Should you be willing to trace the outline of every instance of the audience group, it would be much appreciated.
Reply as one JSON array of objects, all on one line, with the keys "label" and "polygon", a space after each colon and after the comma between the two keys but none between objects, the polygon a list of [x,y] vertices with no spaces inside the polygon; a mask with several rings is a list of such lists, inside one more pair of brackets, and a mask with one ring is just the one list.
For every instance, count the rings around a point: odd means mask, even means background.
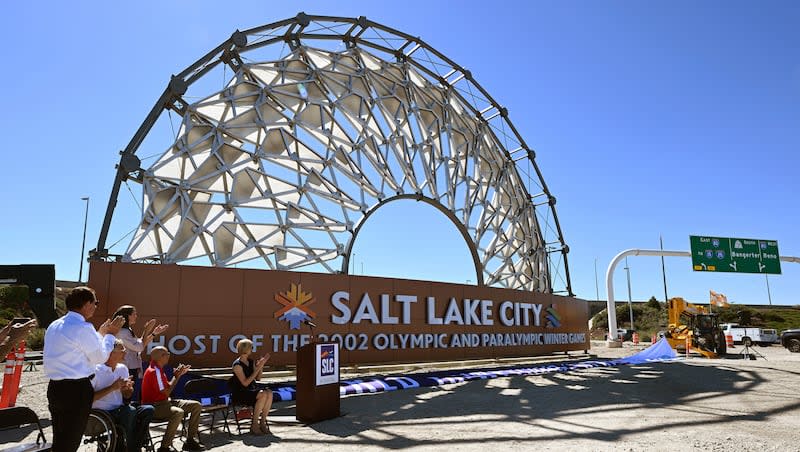
[{"label": "audience group", "polygon": [[[173,399],[171,395],[182,377],[190,371],[190,366],[181,364],[174,368],[170,379],[165,371],[170,359],[170,352],[163,346],[151,347],[149,367],[142,369],[142,355],[153,340],[167,329],[168,325],[160,325],[153,319],[145,323],[140,336],[134,333],[138,315],[134,306],[125,305],[117,309],[112,319],[105,320],[96,330],[90,321],[100,303],[91,287],[76,287],[66,298],[67,314],[51,323],[45,334],[43,371],[49,379],[47,394],[53,430],[52,451],[77,451],[92,409],[101,410],[108,414],[125,435],[128,452],[140,451],[145,447],[151,420],[167,421],[166,431],[159,444],[158,452],[174,451],[173,439],[185,418],[187,425],[183,451],[204,451],[198,432],[202,404],[195,400]],[[272,403],[272,391],[259,389],[256,384],[269,357],[252,358],[253,343],[243,339],[237,344],[238,358],[234,361],[230,383],[233,400],[236,404],[252,406],[251,434],[264,435],[269,433],[267,415]],[[0,334],[19,333],[19,329],[4,329]]]}]

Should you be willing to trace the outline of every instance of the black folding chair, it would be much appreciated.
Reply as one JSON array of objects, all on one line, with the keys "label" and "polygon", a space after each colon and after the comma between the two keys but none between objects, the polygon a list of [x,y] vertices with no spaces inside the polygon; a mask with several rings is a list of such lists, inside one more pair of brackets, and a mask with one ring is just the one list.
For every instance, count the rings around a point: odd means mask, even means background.
[{"label": "black folding chair", "polygon": [[[149,452],[155,452],[157,448],[156,445],[161,442],[161,440],[165,434],[169,422],[166,420],[154,418],[150,422],[145,441],[145,450]],[[185,420],[181,422],[181,427],[177,432],[177,438],[182,438],[185,434]]]},{"label": "black folding chair", "polygon": [[253,406],[251,405],[241,404],[236,402],[231,399],[231,409],[238,433],[240,436],[242,433],[242,423],[244,423],[246,428],[250,426],[253,413]]},{"label": "black folding chair", "polygon": [[207,378],[200,378],[187,381],[184,387],[184,392],[187,397],[201,402],[201,416],[210,415],[211,419],[208,431],[213,433],[216,416],[219,413],[223,423],[223,429],[231,436],[232,434],[228,422],[228,417],[230,413],[230,406],[226,403],[220,403],[219,398],[226,394],[219,389],[219,381]]},{"label": "black folding chair", "polygon": [[36,424],[38,427],[39,432],[36,439],[36,446],[44,448],[47,443],[41,424],[38,417],[34,411],[29,408],[21,406],[15,406],[17,407],[0,408],[0,429],[9,428],[16,428],[23,425]]}]

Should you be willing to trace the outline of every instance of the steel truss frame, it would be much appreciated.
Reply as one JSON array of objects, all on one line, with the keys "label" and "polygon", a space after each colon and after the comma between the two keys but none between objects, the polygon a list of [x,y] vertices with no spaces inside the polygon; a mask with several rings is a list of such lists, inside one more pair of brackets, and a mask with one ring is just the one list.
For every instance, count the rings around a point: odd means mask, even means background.
[{"label": "steel truss frame", "polygon": [[[472,74],[418,38],[366,19],[307,15],[301,12],[296,17],[232,34],[230,38],[173,78],[122,153],[96,250],[90,252],[91,259],[109,259],[106,242],[121,183],[129,179],[143,184],[143,217],[122,261],[177,263],[205,256],[212,266],[230,266],[258,259],[273,269],[296,269],[314,265],[328,272],[347,273],[354,239],[368,217],[385,204],[400,199],[417,199],[436,207],[454,223],[470,249],[479,284],[572,295],[567,258],[569,249],[564,240],[552,196],[535,161],[535,156],[508,118],[508,113],[473,79]],[[183,121],[176,139],[153,165],[143,169],[136,151],[165,110],[179,114]],[[222,89],[191,103],[184,99],[188,89],[221,64],[233,72]],[[278,57],[263,58],[261,51],[281,49]]]}]

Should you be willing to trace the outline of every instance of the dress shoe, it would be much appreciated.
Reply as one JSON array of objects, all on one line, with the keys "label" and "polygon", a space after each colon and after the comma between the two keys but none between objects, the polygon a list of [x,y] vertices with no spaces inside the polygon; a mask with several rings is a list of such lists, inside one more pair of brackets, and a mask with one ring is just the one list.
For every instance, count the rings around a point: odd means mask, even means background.
[{"label": "dress shoe", "polygon": [[201,451],[205,450],[205,446],[204,446],[198,442],[192,439],[185,442],[183,446],[183,451]]}]

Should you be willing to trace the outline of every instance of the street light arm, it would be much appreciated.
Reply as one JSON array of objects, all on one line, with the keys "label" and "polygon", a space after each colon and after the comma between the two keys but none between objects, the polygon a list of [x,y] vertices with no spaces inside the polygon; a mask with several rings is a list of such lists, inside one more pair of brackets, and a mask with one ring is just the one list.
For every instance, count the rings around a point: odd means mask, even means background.
[{"label": "street light arm", "polygon": [[618,263],[623,259],[628,256],[648,255],[649,256],[673,256],[690,257],[691,253],[686,251],[651,250],[643,249],[628,249],[620,253],[612,259],[608,267],[606,276],[607,294],[607,308],[609,334],[608,338],[609,342],[616,342],[617,338],[617,325],[615,307],[613,280],[613,273]]}]

